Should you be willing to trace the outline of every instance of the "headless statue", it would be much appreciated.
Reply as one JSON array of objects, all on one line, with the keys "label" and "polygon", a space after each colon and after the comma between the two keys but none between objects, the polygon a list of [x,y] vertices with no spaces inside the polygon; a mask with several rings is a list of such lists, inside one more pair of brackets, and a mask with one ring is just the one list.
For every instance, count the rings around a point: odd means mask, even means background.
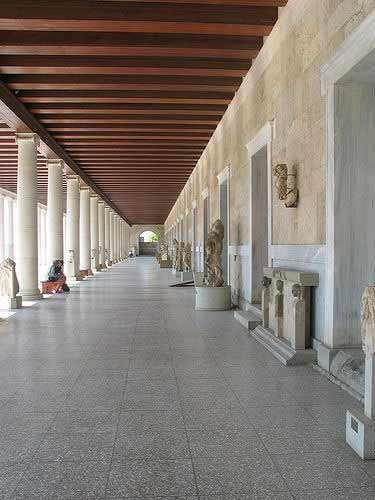
[{"label": "headless statue", "polygon": [[222,265],[221,259],[224,234],[224,227],[221,221],[218,219],[213,224],[207,238],[205,245],[206,256],[205,260],[207,275],[208,273],[207,285],[211,287],[221,287],[224,283]]}]

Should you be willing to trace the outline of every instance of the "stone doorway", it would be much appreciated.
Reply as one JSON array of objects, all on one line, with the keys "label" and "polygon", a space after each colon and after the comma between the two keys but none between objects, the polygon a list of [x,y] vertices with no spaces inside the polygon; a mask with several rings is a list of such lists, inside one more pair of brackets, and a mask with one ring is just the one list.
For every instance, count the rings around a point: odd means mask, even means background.
[{"label": "stone doorway", "polygon": [[140,234],[138,243],[139,249],[139,256],[153,256],[157,253],[158,249],[158,236],[152,231],[145,231]]},{"label": "stone doorway", "polygon": [[262,282],[263,270],[268,264],[268,250],[269,246],[268,235],[268,158],[267,144],[251,157],[251,169],[250,173],[251,179],[251,259],[251,273],[250,278],[251,282],[250,293],[250,302],[253,304],[261,304]]}]

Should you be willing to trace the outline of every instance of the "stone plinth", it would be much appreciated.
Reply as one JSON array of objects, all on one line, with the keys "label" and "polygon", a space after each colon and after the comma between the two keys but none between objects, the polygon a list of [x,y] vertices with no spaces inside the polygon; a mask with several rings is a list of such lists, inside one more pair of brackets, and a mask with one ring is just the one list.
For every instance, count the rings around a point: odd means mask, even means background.
[{"label": "stone plinth", "polygon": [[0,309],[18,309],[22,307],[22,296],[9,297],[3,296],[1,297],[0,298]]},{"label": "stone plinth", "polygon": [[196,286],[195,289],[196,293],[195,300],[195,310],[212,311],[223,311],[231,309],[231,286],[216,287],[200,286]]},{"label": "stone plinth", "polygon": [[180,273],[181,282],[192,280],[193,280],[193,273],[190,271],[184,271]]},{"label": "stone plinth", "polygon": [[273,353],[275,357],[287,365],[305,364],[314,361],[317,353],[311,349],[310,326],[311,304],[311,287],[319,285],[319,275],[315,273],[304,272],[291,269],[275,268],[265,268],[264,273],[262,297],[262,312],[263,316],[262,325],[257,327],[252,333],[254,337]]},{"label": "stone plinth", "polygon": [[353,410],[348,410],[346,414],[346,442],[362,459],[366,460],[371,459],[371,460],[375,459],[375,429],[374,420],[367,417],[364,413]]}]

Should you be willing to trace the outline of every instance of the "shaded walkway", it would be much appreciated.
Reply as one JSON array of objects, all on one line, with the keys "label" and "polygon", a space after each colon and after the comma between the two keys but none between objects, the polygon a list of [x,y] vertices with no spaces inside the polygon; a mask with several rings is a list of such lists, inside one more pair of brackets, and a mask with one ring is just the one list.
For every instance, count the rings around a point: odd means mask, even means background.
[{"label": "shaded walkway", "polygon": [[170,271],[157,269],[154,259],[142,258],[128,261],[72,289],[70,296],[56,296],[21,311],[0,327],[0,499],[92,499],[151,498],[189,500],[315,500],[364,499],[375,498],[375,464],[361,462],[344,444],[344,423],[345,409],[356,404],[348,395],[309,368],[285,368],[246,334],[230,313],[194,313],[193,308],[193,289],[168,289],[173,280]]}]

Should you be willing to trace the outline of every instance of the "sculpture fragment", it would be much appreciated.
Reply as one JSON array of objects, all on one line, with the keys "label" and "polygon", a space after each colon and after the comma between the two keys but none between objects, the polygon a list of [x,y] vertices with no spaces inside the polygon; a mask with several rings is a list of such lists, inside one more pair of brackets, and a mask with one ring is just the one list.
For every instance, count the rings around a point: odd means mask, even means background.
[{"label": "sculpture fragment", "polygon": [[191,243],[189,242],[187,242],[184,247],[183,262],[183,267],[185,272],[190,272],[191,270]]},{"label": "sculpture fragment", "polygon": [[221,259],[224,234],[224,227],[222,222],[218,219],[213,224],[207,238],[205,245],[206,259],[205,257],[206,270],[208,275],[207,280],[207,285],[210,287],[222,287],[224,283],[222,265]]},{"label": "sculpture fragment", "polygon": [[19,285],[15,269],[16,265],[12,259],[6,258],[0,265],[0,295],[7,297],[10,299],[14,299],[19,291]]}]

